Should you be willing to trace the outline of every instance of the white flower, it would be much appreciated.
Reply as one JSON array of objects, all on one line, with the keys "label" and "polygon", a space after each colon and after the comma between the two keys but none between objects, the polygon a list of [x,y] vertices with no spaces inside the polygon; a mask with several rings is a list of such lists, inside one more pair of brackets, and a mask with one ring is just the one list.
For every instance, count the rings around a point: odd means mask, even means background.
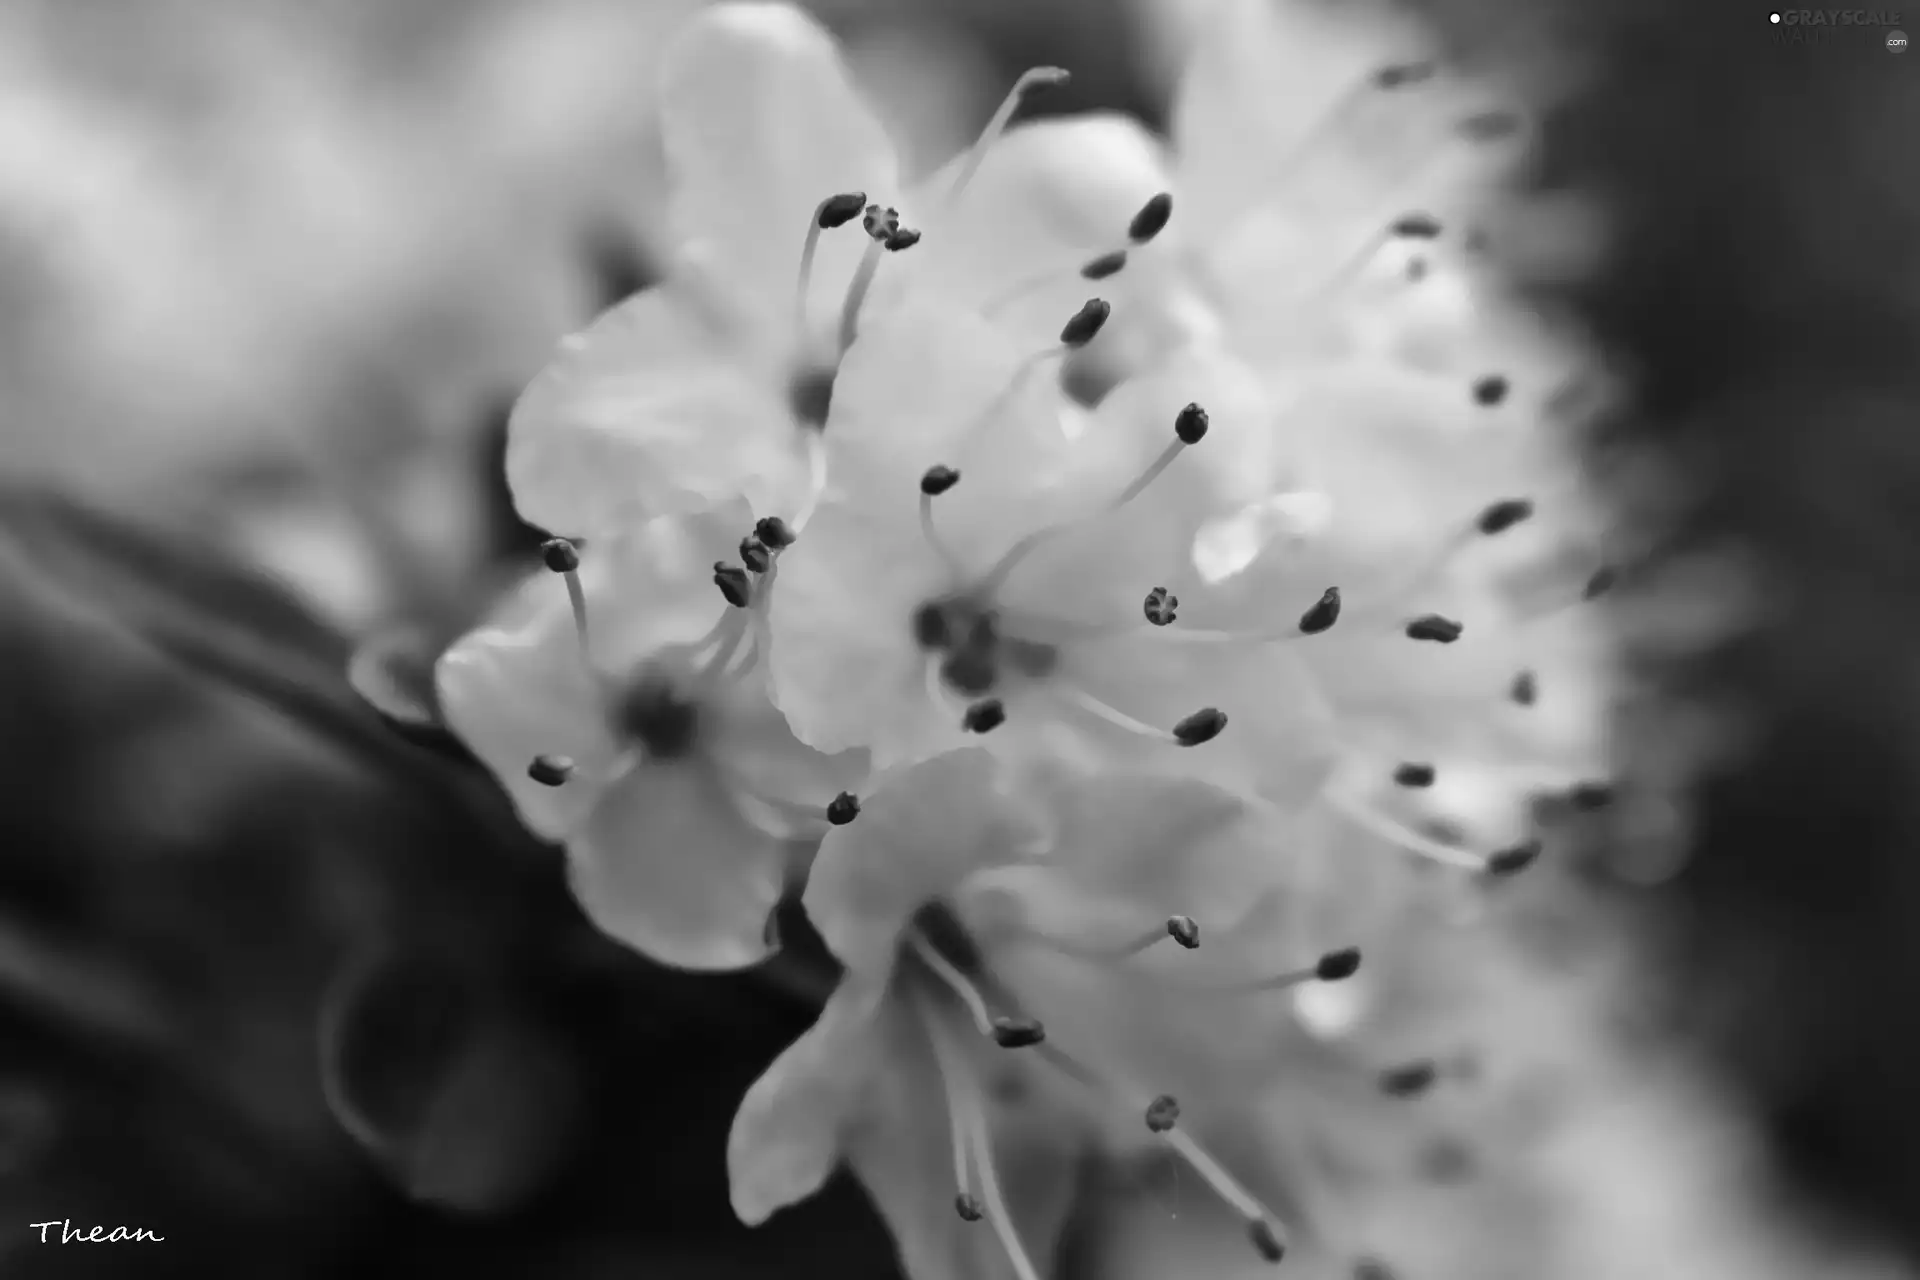
[{"label": "white flower", "polygon": [[765,643],[758,608],[731,604],[715,584],[714,562],[733,551],[754,525],[743,502],[701,516],[663,518],[589,548],[565,586],[554,572],[541,571],[507,600],[494,620],[460,640],[439,661],[438,684],[446,719],[503,783],[531,831],[567,847],[574,891],[593,920],[609,934],[664,963],[696,970],[750,966],[769,954],[768,921],[789,880],[792,842],[819,838],[833,797],[865,775],[863,759],[826,757],[797,743],[768,699],[758,651]]},{"label": "white flower", "polygon": [[[803,902],[847,972],[817,1024],[768,1070],[743,1101],[729,1146],[735,1209],[750,1224],[815,1191],[843,1157],[860,1173],[891,1223],[915,1277],[969,1274],[967,1225],[985,1218],[1005,1255],[986,1270],[1035,1280],[1033,1257],[1049,1254],[1072,1160],[1106,1128],[1164,1145],[1238,1214],[1257,1251],[1278,1261],[1285,1229],[1184,1126],[1255,1091],[1283,1069],[1274,1052],[1287,1039],[1285,989],[1349,979],[1361,961],[1357,949],[1308,954],[1278,922],[1312,907],[1292,897],[1310,881],[1303,864],[1276,851],[1287,829],[1270,814],[1205,783],[1126,773],[1039,793],[1011,782],[983,749],[955,750],[883,777],[856,820],[825,838]],[[1053,1177],[1026,1199],[1007,1196],[1000,1180],[1009,1167]],[[1024,1104],[998,1101],[1025,1091]]]}]

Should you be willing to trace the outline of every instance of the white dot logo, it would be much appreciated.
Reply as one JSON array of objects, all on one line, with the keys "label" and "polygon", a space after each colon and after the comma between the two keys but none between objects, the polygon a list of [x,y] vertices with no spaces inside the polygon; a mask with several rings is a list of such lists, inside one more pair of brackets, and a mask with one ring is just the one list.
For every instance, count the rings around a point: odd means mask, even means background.
[{"label": "white dot logo", "polygon": [[1889,52],[1899,53],[1905,51],[1908,43],[1908,37],[1902,30],[1889,31],[1885,38],[1885,45]]},{"label": "white dot logo", "polygon": [[1782,20],[1782,16],[1778,11],[1770,14],[1769,19],[1770,23],[1775,24],[1779,24]]}]

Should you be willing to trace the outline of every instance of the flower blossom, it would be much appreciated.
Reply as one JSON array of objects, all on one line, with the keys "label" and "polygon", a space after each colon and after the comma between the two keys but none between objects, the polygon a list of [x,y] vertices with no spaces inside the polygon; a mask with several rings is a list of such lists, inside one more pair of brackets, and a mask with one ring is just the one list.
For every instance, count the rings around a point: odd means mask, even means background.
[{"label": "flower blossom", "polygon": [[579,553],[567,542],[548,544],[549,566],[512,595],[492,621],[457,642],[440,660],[437,678],[448,721],[503,783],[531,831],[567,846],[573,886],[586,911],[604,931],[664,963],[695,969],[735,969],[758,962],[772,950],[767,923],[789,880],[791,842],[815,839],[826,829],[828,800],[865,773],[860,757],[826,757],[796,742],[768,698],[759,653],[765,642],[761,602],[772,574],[718,578],[714,568],[755,526],[743,501],[697,516],[663,517]]},{"label": "flower blossom", "polygon": [[[803,529],[811,497],[824,481],[818,450],[842,354],[877,310],[895,256],[920,257],[921,228],[911,211],[923,208],[956,248],[1003,230],[1001,209],[981,200],[956,203],[969,180],[957,173],[937,188],[903,193],[896,150],[884,122],[861,99],[829,33],[802,10],[783,3],[716,3],[690,20],[663,52],[657,105],[668,179],[667,278],[571,336],[519,400],[510,425],[508,471],[518,510],[527,521],[567,536],[592,536],[626,521],[691,511],[743,493],[761,515],[779,515]],[[1020,80],[971,157],[984,156],[1029,92],[1067,79],[1063,71],[1040,67]],[[962,265],[998,282],[1019,266],[969,256]],[[1053,252],[1056,236],[1034,227],[1028,252]],[[1093,192],[1067,200],[1067,211],[1102,196]]]},{"label": "flower blossom", "polygon": [[[815,1026],[771,1066],[742,1102],[729,1144],[735,1210],[750,1224],[814,1192],[843,1157],[859,1172],[890,1222],[914,1276],[980,1274],[967,1265],[983,1218],[997,1237],[1004,1272],[1035,1280],[1034,1246],[1048,1242],[1071,1160],[1118,1125],[1178,1156],[1237,1214],[1258,1255],[1277,1262],[1285,1250],[1285,1228],[1186,1127],[1182,1107],[1202,1113],[1271,1079],[1270,1046],[1285,1019],[1284,989],[1347,980],[1361,964],[1357,948],[1298,955],[1292,931],[1272,927],[1291,910],[1302,868],[1274,847],[1285,825],[1224,791],[1194,780],[1116,773],[1041,794],[1015,785],[990,752],[976,747],[948,752],[881,777],[856,820],[825,837],[803,903],[847,973]],[[1008,1165],[1052,1180],[1011,1197],[1001,1180]]]}]

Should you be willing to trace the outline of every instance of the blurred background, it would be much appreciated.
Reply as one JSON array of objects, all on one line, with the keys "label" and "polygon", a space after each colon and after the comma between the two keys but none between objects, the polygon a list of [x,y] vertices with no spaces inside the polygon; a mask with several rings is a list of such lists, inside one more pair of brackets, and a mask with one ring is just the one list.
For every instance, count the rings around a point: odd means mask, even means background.
[{"label": "blurred background", "polygon": [[[421,655],[471,621],[533,549],[498,479],[505,410],[561,334],[648,281],[658,177],[648,83],[661,41],[693,0],[0,0],[0,1169],[0,1273],[10,1276],[187,1274],[229,1264],[266,1277],[416,1271],[509,1276],[891,1275],[890,1246],[855,1187],[746,1233],[727,1210],[721,1140],[739,1092],[811,1016],[807,994],[759,977],[696,980],[660,973],[595,936],[574,912],[552,854],[525,841],[493,789],[438,744],[397,735],[364,709],[368,694],[401,726],[424,719]],[[1723,646],[1676,661],[1649,645],[1643,666],[1655,692],[1620,727],[1649,756],[1710,716],[1716,745],[1674,754],[1695,812],[1623,803],[1558,903],[1561,938],[1623,938],[1657,980],[1623,1011],[1595,1006],[1591,1019],[1689,1062],[1689,1088],[1636,1115],[1645,1135],[1574,1150],[1567,1194],[1593,1196],[1590,1250],[1606,1252],[1604,1227],[1765,1244],[1787,1218],[1806,1253],[1772,1258],[1783,1275],[1824,1273],[1862,1250],[1920,1250],[1920,787],[1920,302],[1919,57],[1771,45],[1753,5],[1426,0],[1414,10],[1466,59],[1534,91],[1547,119],[1539,190],[1597,201],[1614,228],[1602,271],[1521,282],[1576,308],[1640,390],[1594,447],[1650,449],[1661,501],[1596,464],[1627,518],[1657,522],[1664,550],[1647,576],[1652,611],[1683,606],[1696,554],[1733,552],[1754,571],[1762,606]],[[1045,110],[1122,109],[1160,125],[1183,41],[1207,0],[820,0],[855,67],[923,168],[971,136],[1022,68],[1065,64],[1076,78]],[[166,1254],[39,1249],[26,1222],[167,1223]],[[366,1116],[352,1135],[330,1113],[315,1066],[323,1037]],[[1709,1146],[1705,1191],[1658,1180],[1665,1153]],[[1693,1195],[1706,1208],[1677,1226],[1661,1206]]]}]

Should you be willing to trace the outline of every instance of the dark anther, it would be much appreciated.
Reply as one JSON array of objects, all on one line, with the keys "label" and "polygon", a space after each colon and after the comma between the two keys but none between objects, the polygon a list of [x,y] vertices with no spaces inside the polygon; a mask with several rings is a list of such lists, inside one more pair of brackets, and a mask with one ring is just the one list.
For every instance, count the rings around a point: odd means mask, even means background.
[{"label": "dark anther", "polygon": [[968,641],[955,649],[940,664],[940,676],[944,683],[957,692],[969,696],[979,696],[990,692],[998,682],[998,671],[993,647]]},{"label": "dark anther", "polygon": [[1508,876],[1523,870],[1537,860],[1543,849],[1539,840],[1529,840],[1512,847],[1496,852],[1488,857],[1485,864],[1486,873],[1493,876]]},{"label": "dark anther", "polygon": [[699,715],[697,704],[682,697],[669,681],[649,677],[637,683],[627,694],[620,705],[620,726],[625,733],[640,743],[650,758],[664,760],[684,758],[692,750],[697,736]]},{"label": "dark anther", "polygon": [[774,550],[782,550],[794,544],[796,535],[782,518],[775,516],[760,518],[754,526],[754,536],[767,547]]},{"label": "dark anther", "polygon": [[1584,812],[1595,812],[1610,806],[1614,797],[1614,790],[1611,785],[1599,782],[1588,782],[1576,785],[1568,792],[1568,799],[1575,809]]},{"label": "dark anther", "polygon": [[1430,763],[1403,763],[1394,770],[1394,781],[1400,786],[1412,788],[1424,788],[1432,786],[1436,777],[1436,771]]},{"label": "dark anther", "polygon": [[1204,408],[1196,403],[1190,403],[1182,409],[1175,419],[1175,434],[1181,442],[1190,445],[1199,443],[1206,436],[1210,423],[1209,416]]},{"label": "dark anther", "polygon": [[810,366],[796,371],[790,378],[787,389],[788,408],[794,420],[801,425],[815,429],[823,429],[828,421],[836,373],[834,368],[827,366]]},{"label": "dark anther", "polygon": [[1513,136],[1522,129],[1521,116],[1509,111],[1493,110],[1475,114],[1461,121],[1459,131],[1462,136],[1473,142],[1490,142]]},{"label": "dark anther", "polygon": [[1170,1095],[1160,1095],[1151,1101],[1145,1111],[1145,1120],[1148,1130],[1157,1134],[1168,1132],[1174,1128],[1180,1113],[1180,1106],[1176,1099]]},{"label": "dark anther", "polygon": [[1437,239],[1442,231],[1442,225],[1437,218],[1423,212],[1416,212],[1401,217],[1391,224],[1390,232],[1393,236],[1412,239]]},{"label": "dark anther", "polygon": [[1587,581],[1583,589],[1583,599],[1591,601],[1608,592],[1617,583],[1617,572],[1610,567],[1602,567],[1594,572]]},{"label": "dark anther", "polygon": [[899,252],[917,245],[922,240],[922,234],[919,230],[903,228],[886,237],[883,247],[890,252]]},{"label": "dark anther", "polygon": [[1341,609],[1341,596],[1338,587],[1329,587],[1315,604],[1303,614],[1299,621],[1299,630],[1305,634],[1319,634],[1331,628],[1339,618]]},{"label": "dark anther", "polygon": [[1004,723],[1006,716],[1004,705],[999,699],[984,699],[969,706],[963,716],[962,727],[965,731],[980,734],[987,733]]},{"label": "dark anther", "polygon": [[1069,320],[1060,333],[1060,342],[1070,348],[1084,347],[1098,334],[1111,314],[1110,304],[1100,299],[1091,299]]},{"label": "dark anther", "polygon": [[528,767],[528,776],[536,782],[549,787],[563,786],[571,777],[575,769],[575,762],[565,756],[544,754],[535,758]]},{"label": "dark anther", "polygon": [[1192,917],[1184,915],[1170,916],[1167,922],[1167,932],[1181,947],[1188,949],[1197,949],[1200,942],[1200,930],[1198,924]]},{"label": "dark anther", "polygon": [[1377,87],[1390,90],[1431,79],[1437,69],[1433,62],[1415,62],[1395,65],[1382,68],[1376,72],[1373,78]]},{"label": "dark anther", "polygon": [[1110,252],[1090,260],[1080,269],[1082,278],[1092,281],[1106,279],[1120,272],[1127,265],[1128,255],[1125,249]]},{"label": "dark anther", "polygon": [[1262,1259],[1269,1263],[1277,1264],[1283,1260],[1286,1252],[1286,1246],[1275,1226],[1265,1218],[1253,1220],[1249,1228],[1250,1240]]},{"label": "dark anther", "polygon": [[1509,688],[1509,695],[1512,701],[1521,706],[1533,706],[1538,699],[1538,683],[1535,674],[1530,671],[1522,671],[1515,676]]},{"label": "dark anther", "polygon": [[834,229],[844,225],[863,212],[867,205],[867,195],[863,192],[850,192],[833,196],[821,203],[816,224],[823,230]]},{"label": "dark anther", "polygon": [[938,496],[945,493],[955,485],[961,477],[960,472],[944,465],[935,465],[927,470],[921,478],[920,487],[922,494],[929,496]]},{"label": "dark anther", "polygon": [[771,557],[767,547],[750,535],[742,539],[738,549],[741,560],[748,570],[756,574],[765,574],[771,566]]},{"label": "dark anther", "polygon": [[1134,244],[1143,245],[1155,238],[1169,223],[1173,206],[1173,198],[1170,193],[1162,192],[1155,195],[1135,214],[1128,227],[1128,238]]},{"label": "dark anther", "polygon": [[1183,719],[1174,726],[1173,735],[1180,746],[1187,747],[1201,745],[1217,737],[1228,723],[1227,715],[1215,708],[1204,708]]},{"label": "dark anther", "polygon": [[542,544],[541,550],[544,563],[549,570],[556,573],[568,573],[577,571],[581,562],[577,549],[573,543],[563,538],[553,538]]},{"label": "dark anther", "polygon": [[1032,1019],[1002,1016],[994,1019],[992,1025],[992,1034],[995,1041],[1000,1047],[1011,1049],[1029,1047],[1044,1042],[1045,1032],[1042,1024]]},{"label": "dark anther", "polygon": [[1406,625],[1405,634],[1413,640],[1450,644],[1457,640],[1464,630],[1461,623],[1436,614],[1430,614],[1414,619]]},{"label": "dark anther", "polygon": [[897,210],[883,207],[877,204],[871,204],[866,208],[863,220],[864,231],[874,240],[884,242],[900,230],[899,215]]},{"label": "dark anther", "polygon": [[1530,501],[1522,499],[1511,499],[1492,503],[1477,518],[1477,527],[1482,534],[1490,536],[1505,532],[1533,515],[1534,507]]},{"label": "dark anther", "polygon": [[1315,977],[1322,981],[1340,981],[1351,977],[1359,969],[1362,957],[1359,947],[1348,947],[1323,954],[1315,966]]},{"label": "dark anther", "polygon": [[1439,1073],[1437,1064],[1429,1060],[1424,1060],[1410,1063],[1382,1072],[1379,1078],[1379,1086],[1383,1093],[1393,1097],[1408,1098],[1424,1093],[1436,1082]]},{"label": "dark anther", "polygon": [[827,806],[826,815],[830,825],[843,826],[853,822],[860,812],[860,801],[851,792],[842,791]]},{"label": "dark anther", "polygon": [[914,614],[914,636],[921,648],[931,651],[941,651],[950,648],[954,640],[946,611],[939,604],[929,603],[921,606]]},{"label": "dark anther", "polygon": [[1509,383],[1505,377],[1498,375],[1488,375],[1475,381],[1472,387],[1473,398],[1478,404],[1489,407],[1497,405],[1503,401],[1509,390]]},{"label": "dark anther", "polygon": [[735,607],[745,607],[750,604],[752,596],[751,582],[745,569],[722,561],[714,564],[713,580],[729,604]]},{"label": "dark anther", "polygon": [[981,1221],[984,1216],[984,1210],[980,1202],[975,1196],[962,1192],[955,1197],[955,1208],[958,1215],[962,1220],[970,1223]]},{"label": "dark anther", "polygon": [[1167,626],[1176,620],[1179,601],[1167,588],[1156,586],[1147,593],[1143,603],[1144,616],[1154,626]]}]

